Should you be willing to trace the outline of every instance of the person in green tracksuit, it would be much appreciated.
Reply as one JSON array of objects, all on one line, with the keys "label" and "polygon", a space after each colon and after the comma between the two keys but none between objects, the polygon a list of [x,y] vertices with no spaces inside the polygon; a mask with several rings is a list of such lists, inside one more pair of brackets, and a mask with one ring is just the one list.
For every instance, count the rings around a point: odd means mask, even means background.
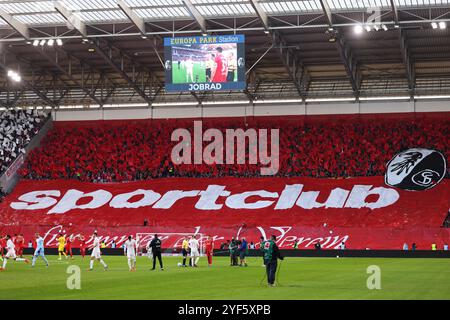
[{"label": "person in green tracksuit", "polygon": [[282,260],[284,259],[281,255],[278,247],[276,244],[276,238],[273,234],[271,238],[272,239],[265,241],[262,245],[264,256],[264,261],[266,268],[267,280],[269,286],[274,286],[277,267],[277,263],[278,259]]},{"label": "person in green tracksuit", "polygon": [[263,263],[262,267],[265,267],[264,252],[264,245],[265,239],[262,235],[260,238],[260,242],[259,243],[260,249],[259,249],[263,259]]}]

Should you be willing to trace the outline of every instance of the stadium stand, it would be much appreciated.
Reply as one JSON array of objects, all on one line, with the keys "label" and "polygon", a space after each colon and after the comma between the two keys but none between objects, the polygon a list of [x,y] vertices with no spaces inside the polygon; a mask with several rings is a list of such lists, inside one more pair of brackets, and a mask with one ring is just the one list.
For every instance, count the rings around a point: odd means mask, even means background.
[{"label": "stadium stand", "polygon": [[[142,121],[127,121],[59,122],[49,134],[42,146],[31,154],[22,171],[22,175],[28,179],[74,179],[91,182],[117,182],[145,180],[150,178],[175,177],[256,177],[260,175],[259,165],[174,165],[170,159],[171,149],[177,142],[170,143],[171,134],[175,128],[187,128],[192,132],[193,120],[144,120]],[[384,176],[386,162],[397,152],[407,148],[420,146],[439,150],[445,154],[448,162],[450,146],[448,138],[450,125],[449,118],[438,116],[432,117],[416,116],[412,118],[387,116],[372,118],[362,116],[332,117],[307,117],[253,118],[247,121],[246,128],[280,128],[280,169],[278,175],[286,177],[297,176],[327,178],[373,176]],[[203,130],[210,128],[217,128],[223,131],[227,128],[245,128],[242,119],[211,119],[203,121]]]},{"label": "stadium stand", "polygon": [[46,115],[42,112],[35,110],[5,110],[0,115],[0,176],[8,167],[20,154],[25,152],[25,148],[31,140],[39,131],[39,130],[45,122]]},{"label": "stadium stand", "polygon": [[2,189],[1,187],[0,190],[0,202],[2,202],[4,197],[7,195]]},{"label": "stadium stand", "polygon": [[[0,230],[32,236],[35,231],[52,234],[64,226],[67,232],[89,234],[94,227],[107,237],[119,239],[128,234],[169,233],[189,233],[199,226],[204,234],[216,235],[228,239],[241,231],[251,241],[258,241],[262,230],[284,230],[289,240],[279,242],[282,249],[293,249],[293,238],[303,239],[300,248],[312,248],[317,239],[323,239],[323,249],[337,248],[343,240],[347,248],[362,249],[398,249],[407,241],[414,242],[422,249],[433,243],[442,246],[447,241],[449,229],[442,227],[448,208],[448,179],[444,179],[439,185],[423,192],[414,192],[388,186],[385,182],[386,164],[400,151],[411,148],[429,148],[438,150],[449,160],[449,118],[447,113],[390,114],[258,117],[236,118],[202,118],[202,132],[215,127],[223,132],[227,129],[280,129],[280,169],[277,177],[260,177],[260,165],[174,165],[171,160],[172,149],[179,141],[171,142],[171,135],[175,129],[182,128],[194,133],[194,119],[82,121],[55,121],[52,128],[38,147],[31,151],[21,170],[22,180],[0,206],[0,221],[9,221]],[[203,203],[201,194],[172,202],[178,191],[206,190],[216,186],[225,188],[230,194],[219,197],[217,204]],[[257,197],[267,197],[267,192],[248,199],[250,209],[234,196],[257,191],[271,192],[271,201],[263,201]],[[163,196],[156,202],[150,196],[154,191]],[[165,240],[165,247],[174,244]],[[261,207],[252,208],[257,201]],[[293,191],[293,185],[302,191]],[[286,195],[293,195],[295,202]]]},{"label": "stadium stand", "polygon": [[448,212],[448,213],[444,221],[442,226],[445,228],[450,228],[450,208]]}]

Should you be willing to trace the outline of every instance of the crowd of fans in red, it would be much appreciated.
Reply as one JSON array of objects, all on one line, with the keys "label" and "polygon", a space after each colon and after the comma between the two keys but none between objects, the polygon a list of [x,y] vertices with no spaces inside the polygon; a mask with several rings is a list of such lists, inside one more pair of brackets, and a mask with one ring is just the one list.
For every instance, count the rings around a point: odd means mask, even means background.
[{"label": "crowd of fans in red", "polygon": [[[185,128],[193,133],[193,120],[151,120],[145,121],[111,122],[105,121],[82,123],[56,123],[54,128],[49,134],[42,146],[31,154],[22,170],[22,175],[29,179],[50,179],[67,178],[98,182],[114,182],[131,181],[173,176],[180,177],[211,177],[234,176],[251,177],[260,176],[260,165],[174,165],[171,160],[172,149],[178,142],[171,142],[171,133],[178,128]],[[246,123],[241,120],[231,119],[203,120],[203,129],[216,128],[221,130],[243,128],[280,129],[280,168],[277,176],[346,177],[384,175],[385,164],[399,151],[412,147],[422,147],[440,150],[448,159],[450,147],[449,137],[450,119],[446,117],[437,118],[387,119],[358,118],[320,119],[301,119],[282,117],[284,118],[256,118]],[[210,142],[204,142],[205,147]]]}]

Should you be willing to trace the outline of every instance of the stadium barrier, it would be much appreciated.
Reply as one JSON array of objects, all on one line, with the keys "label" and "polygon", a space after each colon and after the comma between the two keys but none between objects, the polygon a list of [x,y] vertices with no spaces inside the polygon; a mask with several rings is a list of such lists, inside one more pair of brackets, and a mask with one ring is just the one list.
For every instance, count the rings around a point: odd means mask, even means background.
[{"label": "stadium barrier", "polygon": [[[280,252],[283,257],[313,257],[334,258],[338,257],[357,258],[357,257],[364,258],[450,258],[450,251],[438,250],[417,250],[413,251],[395,250],[337,250],[285,250],[281,249]],[[103,255],[108,256],[122,256],[124,252],[122,248],[105,248],[101,250]],[[164,249],[163,253],[167,255],[181,255],[181,251],[180,248],[171,248],[169,249]],[[229,253],[228,250],[224,250],[216,249],[214,255],[220,257],[228,257]],[[255,249],[253,250],[249,250],[248,255],[250,257],[261,257],[261,253],[259,249]],[[58,255],[57,248],[50,248],[46,249],[46,255]],[[23,250],[25,255],[32,255],[35,249],[27,248]],[[74,255],[80,255],[80,251],[77,247],[72,250]],[[90,257],[90,250],[88,250],[85,257]]]}]

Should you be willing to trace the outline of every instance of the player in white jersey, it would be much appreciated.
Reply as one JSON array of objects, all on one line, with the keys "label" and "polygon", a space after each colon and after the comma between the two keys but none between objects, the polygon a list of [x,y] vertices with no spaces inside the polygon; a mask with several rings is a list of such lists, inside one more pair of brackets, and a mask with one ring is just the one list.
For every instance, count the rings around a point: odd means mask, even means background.
[{"label": "player in white jersey", "polygon": [[191,265],[194,267],[198,267],[197,263],[198,263],[200,255],[199,252],[199,241],[195,238],[198,236],[194,235],[193,235],[189,241],[189,245],[191,258]]},{"label": "player in white jersey", "polygon": [[124,255],[126,255],[128,260],[129,271],[133,271],[132,272],[136,271],[136,260],[137,244],[136,240],[133,239],[131,235],[130,235],[125,243],[124,250]]},{"label": "player in white jersey", "polygon": [[15,246],[12,240],[10,235],[7,235],[6,238],[7,241],[6,246],[7,252],[5,256],[4,257],[2,268],[0,268],[0,270],[6,270],[6,266],[9,259],[11,259],[15,261],[22,261],[28,264],[30,262],[26,259],[22,258],[18,258],[15,251]]},{"label": "player in white jersey", "polygon": [[[194,66],[194,62],[190,56],[186,61],[185,63],[186,73],[186,80],[189,84],[190,81],[191,83],[194,82],[193,70]],[[190,79],[191,81],[188,80]]]},{"label": "player in white jersey", "polygon": [[101,243],[100,239],[97,234],[97,232],[94,232],[93,237],[93,247],[91,255],[90,263],[90,267],[89,271],[93,271],[94,261],[97,260],[101,263],[104,268],[105,271],[109,270],[108,269],[108,267],[101,257],[101,253],[100,249]]}]

